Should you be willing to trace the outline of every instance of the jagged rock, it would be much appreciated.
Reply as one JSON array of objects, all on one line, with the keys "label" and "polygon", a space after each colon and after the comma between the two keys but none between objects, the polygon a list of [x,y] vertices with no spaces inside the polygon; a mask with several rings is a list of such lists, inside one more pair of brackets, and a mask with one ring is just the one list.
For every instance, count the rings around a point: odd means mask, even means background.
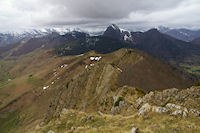
[{"label": "jagged rock", "polygon": [[41,127],[45,126],[47,124],[43,121],[38,125]]},{"label": "jagged rock", "polygon": [[181,110],[177,110],[173,112],[172,115],[175,116],[181,115],[182,116],[183,111]]},{"label": "jagged rock", "polygon": [[111,109],[111,114],[116,114],[120,113],[121,109],[127,105],[126,101],[122,98],[124,97],[113,96],[114,104],[112,108]]},{"label": "jagged rock", "polygon": [[117,96],[113,96],[114,103],[116,103],[119,97]]},{"label": "jagged rock", "polygon": [[169,109],[165,108],[166,107],[161,107],[153,106],[152,108],[152,112],[163,113],[169,112]]},{"label": "jagged rock", "polygon": [[197,127],[196,126],[188,125],[187,127],[191,129],[196,129]]},{"label": "jagged rock", "polygon": [[174,116],[179,116],[185,118],[188,116],[188,112],[185,110],[186,111],[182,110],[175,110],[174,113],[173,111],[171,115]]},{"label": "jagged rock", "polygon": [[151,91],[150,93],[146,95],[146,98],[149,99],[154,96],[154,92]]},{"label": "jagged rock", "polygon": [[[179,116],[184,118],[188,116],[189,113],[191,113],[195,115],[196,116],[200,116],[200,111],[198,111],[199,107],[200,98],[200,89],[197,87],[192,87],[185,90],[179,90],[175,88],[171,89],[168,89],[160,92],[156,91],[157,92],[151,92],[142,97],[137,99],[135,103],[137,108],[143,105],[140,109],[138,113],[138,115],[145,114],[147,111],[148,113],[148,108],[146,109],[145,105],[142,104],[147,103],[148,103],[155,106],[151,106],[152,111],[154,112],[161,113],[171,112],[169,113],[174,116]],[[169,102],[175,102],[173,103],[167,103]],[[161,106],[165,106],[166,107],[161,107]],[[150,108],[149,106],[146,107],[148,107]],[[192,108],[194,109],[189,109]]]},{"label": "jagged rock", "polygon": [[177,94],[178,93],[178,89],[174,88],[170,89],[167,89],[163,91],[164,94],[168,96],[172,96]]},{"label": "jagged rock", "polygon": [[172,115],[177,116],[177,115],[181,115],[183,111],[181,110],[177,110],[173,112]]},{"label": "jagged rock", "polygon": [[137,99],[136,102],[137,107],[138,107],[145,103],[155,104],[157,106],[162,106],[169,102],[170,101],[178,103],[179,105],[172,105],[171,108],[175,108],[180,109],[181,107],[180,105],[185,106],[185,105],[188,106],[187,100],[193,99],[197,102],[193,102],[192,105],[193,107],[197,107],[200,105],[196,104],[196,103],[200,102],[200,99],[198,99],[200,96],[200,89],[199,89],[196,87],[192,87],[186,90],[181,90],[181,91],[175,88],[170,89],[166,89],[166,90],[160,92],[160,91],[151,92],[142,97]]},{"label": "jagged rock", "polygon": [[62,115],[65,115],[71,113],[71,111],[65,108],[63,108],[61,112]]},{"label": "jagged rock", "polygon": [[136,102],[138,105],[138,106],[144,103],[146,103],[150,101],[154,95],[154,92],[151,92],[147,94],[143,97],[136,100]]},{"label": "jagged rock", "polygon": [[117,107],[113,106],[111,109],[111,114],[114,114],[112,115],[119,113],[120,111],[120,110],[119,106],[115,106]]},{"label": "jagged rock", "polygon": [[187,108],[184,108],[183,111],[187,113],[189,113]]},{"label": "jagged rock", "polygon": [[138,105],[142,104],[143,100],[141,97],[137,99],[136,102]]},{"label": "jagged rock", "polygon": [[52,130],[50,130],[46,133],[56,133]]},{"label": "jagged rock", "polygon": [[184,118],[188,117],[187,116],[187,114],[184,110],[182,116]]},{"label": "jagged rock", "polygon": [[200,111],[194,110],[195,109],[190,109],[190,111],[189,112],[194,114],[196,114],[194,115],[199,117],[200,115]]},{"label": "jagged rock", "polygon": [[137,127],[133,127],[131,131],[131,133],[139,133],[139,128]]},{"label": "jagged rock", "polygon": [[150,111],[151,109],[151,105],[150,105],[147,103],[145,104],[140,108],[138,112],[138,116],[142,115]]},{"label": "jagged rock", "polygon": [[103,116],[103,113],[100,111],[96,112],[101,116]]},{"label": "jagged rock", "polygon": [[124,100],[119,102],[119,107],[121,108],[127,105],[127,104]]},{"label": "jagged rock", "polygon": [[181,106],[169,103],[166,105],[167,108],[172,109],[179,109],[179,111],[182,107]]}]

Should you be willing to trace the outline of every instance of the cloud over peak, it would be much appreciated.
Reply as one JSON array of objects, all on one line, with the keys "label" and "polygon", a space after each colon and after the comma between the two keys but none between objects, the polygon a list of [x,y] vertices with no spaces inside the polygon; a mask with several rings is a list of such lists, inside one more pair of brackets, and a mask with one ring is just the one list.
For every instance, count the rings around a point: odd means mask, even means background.
[{"label": "cloud over peak", "polygon": [[56,0],[17,0],[1,0],[0,3],[0,30],[8,29],[21,28],[43,26],[54,26],[58,25],[79,26],[101,26],[106,25],[112,23],[116,23],[125,25],[133,27],[139,26],[144,27],[150,27],[154,26],[163,25],[175,27],[187,27],[200,28],[200,24],[197,22],[200,22],[200,0],[166,0],[162,1],[148,0],[128,0],[124,1],[120,0]]}]

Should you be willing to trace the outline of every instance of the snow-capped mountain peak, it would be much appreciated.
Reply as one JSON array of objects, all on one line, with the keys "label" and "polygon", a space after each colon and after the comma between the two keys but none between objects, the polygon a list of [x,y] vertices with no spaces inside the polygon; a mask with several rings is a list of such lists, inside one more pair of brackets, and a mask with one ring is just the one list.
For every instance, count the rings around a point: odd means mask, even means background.
[{"label": "snow-capped mountain peak", "polygon": [[81,32],[81,30],[80,29],[66,28],[39,28],[37,29],[28,29],[17,31],[11,32],[13,31],[11,31],[0,33],[0,46],[4,46],[8,44],[15,43],[22,40],[30,38],[37,38],[41,37],[54,33],[56,33],[60,35],[64,35],[68,33],[72,33],[73,31],[77,31]]},{"label": "snow-capped mountain peak", "polygon": [[123,29],[119,28],[117,25],[113,24],[109,26],[104,33],[104,37],[105,36],[121,40],[127,41],[132,40],[132,36],[130,31]]},{"label": "snow-capped mountain peak", "polygon": [[112,24],[108,27],[111,27],[115,30],[120,30],[118,26],[116,24]]}]

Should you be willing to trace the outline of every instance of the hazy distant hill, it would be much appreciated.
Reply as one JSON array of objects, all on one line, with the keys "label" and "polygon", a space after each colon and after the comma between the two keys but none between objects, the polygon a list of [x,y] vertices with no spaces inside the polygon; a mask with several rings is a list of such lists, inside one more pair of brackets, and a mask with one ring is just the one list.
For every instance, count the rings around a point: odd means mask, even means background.
[{"label": "hazy distant hill", "polygon": [[187,41],[189,42],[190,41],[198,37],[200,37],[200,30],[196,30],[182,29],[172,29],[164,27],[159,27],[159,31],[163,33],[171,36],[180,40]]}]

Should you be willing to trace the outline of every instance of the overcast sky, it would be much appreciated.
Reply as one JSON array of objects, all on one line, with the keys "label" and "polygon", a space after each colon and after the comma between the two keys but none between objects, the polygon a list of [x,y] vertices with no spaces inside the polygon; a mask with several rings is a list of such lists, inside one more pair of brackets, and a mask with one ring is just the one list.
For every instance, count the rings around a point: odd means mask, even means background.
[{"label": "overcast sky", "polygon": [[64,26],[69,27],[80,27],[99,28],[104,27],[112,23],[115,23],[123,27],[131,29],[138,28],[147,28],[156,27],[161,25],[171,27],[175,27],[179,28],[183,27],[200,29],[200,0],[0,0],[0,31],[7,30],[13,30],[23,28],[48,27],[60,27]]}]

